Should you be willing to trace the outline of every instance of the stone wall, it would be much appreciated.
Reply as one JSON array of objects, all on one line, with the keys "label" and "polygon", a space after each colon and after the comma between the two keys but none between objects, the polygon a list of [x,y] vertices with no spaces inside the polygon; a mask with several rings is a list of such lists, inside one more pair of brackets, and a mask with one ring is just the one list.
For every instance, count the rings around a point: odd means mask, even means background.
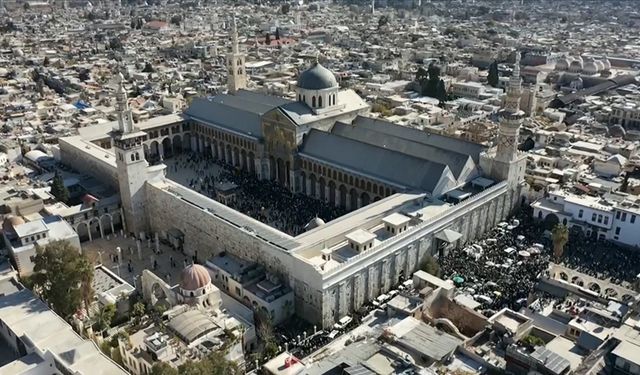
[{"label": "stone wall", "polygon": [[113,154],[90,142],[83,141],[78,135],[73,137],[60,138],[59,142],[61,162],[71,167],[77,171],[88,174],[100,181],[114,188],[118,189],[118,181],[115,156]]},{"label": "stone wall", "polygon": [[365,303],[374,299],[381,294],[386,293],[398,285],[402,277],[406,278],[418,270],[428,255],[437,255],[435,235],[446,228],[460,232],[462,236],[457,242],[458,247],[476,239],[492,228],[499,222],[508,217],[518,200],[518,193],[507,188],[507,183],[502,183],[453,207],[442,214],[404,233],[389,240],[379,248],[352,259],[344,265],[324,275],[322,285],[322,326],[327,327],[340,318],[357,310]]}]

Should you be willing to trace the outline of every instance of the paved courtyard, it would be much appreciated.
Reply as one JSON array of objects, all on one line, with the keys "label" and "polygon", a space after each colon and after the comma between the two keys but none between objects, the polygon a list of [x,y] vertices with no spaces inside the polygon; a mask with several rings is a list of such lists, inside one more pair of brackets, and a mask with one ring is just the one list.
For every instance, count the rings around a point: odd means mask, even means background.
[{"label": "paved courtyard", "polygon": [[[154,240],[141,242],[139,254],[138,247],[135,240],[130,237],[124,237],[118,232],[116,236],[110,235],[104,238],[82,243],[82,249],[89,259],[97,264],[101,263],[135,287],[138,279],[144,269],[149,269],[166,280],[170,286],[178,283],[182,269],[191,262],[191,258],[173,249],[169,246],[159,243],[159,253],[155,252],[156,245]],[[115,257],[118,253],[118,246],[120,250],[121,258],[118,262]],[[157,261],[157,267],[154,271],[154,265]],[[173,258],[174,266],[170,265]],[[131,271],[128,270],[131,263]]]}]

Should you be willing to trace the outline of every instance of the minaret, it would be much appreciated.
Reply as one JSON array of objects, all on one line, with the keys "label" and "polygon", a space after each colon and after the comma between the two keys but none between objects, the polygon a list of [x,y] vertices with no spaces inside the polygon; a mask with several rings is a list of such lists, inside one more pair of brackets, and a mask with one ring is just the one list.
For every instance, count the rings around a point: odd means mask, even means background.
[{"label": "minaret", "polygon": [[145,198],[144,185],[146,181],[148,164],[145,159],[143,143],[147,135],[134,126],[131,110],[129,109],[126,92],[123,86],[124,78],[120,72],[116,77],[118,86],[116,93],[118,125],[110,132],[115,152],[118,183],[122,209],[124,215],[126,232],[132,233],[137,237],[143,237],[147,229],[147,219],[145,209]]},{"label": "minaret", "polygon": [[502,181],[507,180],[512,187],[516,187],[522,180],[524,176],[524,168],[526,160],[523,155],[518,153],[518,147],[519,133],[525,114],[520,108],[520,103],[522,88],[520,73],[520,52],[517,51],[514,69],[506,90],[506,96],[503,108],[499,113],[500,121],[496,153],[492,162],[490,174],[492,178]]},{"label": "minaret", "polygon": [[228,77],[228,93],[234,93],[241,89],[245,89],[248,81],[246,73],[245,62],[245,54],[240,53],[238,39],[237,27],[235,15],[232,20],[232,30],[231,34],[232,40],[232,51],[227,55]]},{"label": "minaret", "polygon": [[375,14],[375,0],[372,0],[372,6],[371,4],[372,14]]}]

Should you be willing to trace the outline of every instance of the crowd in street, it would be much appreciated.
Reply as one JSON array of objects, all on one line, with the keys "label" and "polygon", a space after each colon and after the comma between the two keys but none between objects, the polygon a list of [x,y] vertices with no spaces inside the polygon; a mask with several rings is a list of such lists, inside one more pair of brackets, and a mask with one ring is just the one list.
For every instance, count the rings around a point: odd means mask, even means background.
[{"label": "crowd in street", "polygon": [[[215,198],[217,192],[216,187],[225,181],[235,184],[237,188],[234,199],[226,203],[228,206],[288,234],[295,236],[305,231],[308,223],[317,217],[327,222],[345,214],[345,209],[329,205],[329,204],[302,194],[293,193],[287,188],[274,181],[260,180],[253,175],[205,155],[193,153],[186,153],[177,156],[173,167],[175,173],[180,168],[193,170],[197,176],[188,180],[188,186],[202,194]],[[210,168],[213,163],[219,168]]]},{"label": "crowd in street", "polygon": [[524,213],[508,223],[503,223],[492,230],[473,245],[454,250],[439,259],[441,274],[441,278],[454,280],[459,288],[482,304],[486,315],[490,315],[506,306],[517,310],[525,304],[526,299],[540,275],[548,266],[550,251],[547,245],[543,250],[541,245],[533,242],[541,237],[532,236],[536,231],[536,226]]}]

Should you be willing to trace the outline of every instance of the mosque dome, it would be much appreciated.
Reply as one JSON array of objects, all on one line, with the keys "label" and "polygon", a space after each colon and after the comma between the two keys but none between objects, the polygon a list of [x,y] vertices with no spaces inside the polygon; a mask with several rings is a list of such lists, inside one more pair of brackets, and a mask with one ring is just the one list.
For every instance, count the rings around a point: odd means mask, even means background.
[{"label": "mosque dome", "polygon": [[321,90],[338,87],[338,83],[333,73],[328,69],[322,66],[320,63],[316,62],[313,66],[300,74],[297,82],[297,86],[302,89],[311,90]]},{"label": "mosque dome", "polygon": [[573,60],[570,64],[569,70],[572,72],[578,72],[582,71],[583,67],[583,64],[582,59],[575,59],[577,60]]},{"label": "mosque dome", "polygon": [[595,63],[598,69],[598,73],[599,72],[604,70],[604,63],[602,61],[598,60],[596,61],[595,62]]},{"label": "mosque dome", "polygon": [[8,228],[10,225],[10,227],[14,227],[25,223],[25,222],[21,217],[17,216],[10,215],[6,217],[4,221],[3,226]]},{"label": "mosque dome", "polygon": [[207,286],[211,283],[211,279],[209,273],[206,268],[200,265],[196,264],[191,265],[186,267],[182,272],[181,277],[180,288],[184,290],[191,291],[195,290],[200,289]]},{"label": "mosque dome", "polygon": [[589,75],[594,75],[598,73],[598,68],[595,62],[596,61],[590,60],[585,63],[582,71],[586,74]]},{"label": "mosque dome", "polygon": [[569,69],[570,61],[565,57],[560,59],[556,62],[555,68],[556,70],[565,71]]},{"label": "mosque dome", "polygon": [[602,61],[603,65],[604,65],[604,69],[605,71],[609,71],[611,68],[611,64],[606,55]]}]

